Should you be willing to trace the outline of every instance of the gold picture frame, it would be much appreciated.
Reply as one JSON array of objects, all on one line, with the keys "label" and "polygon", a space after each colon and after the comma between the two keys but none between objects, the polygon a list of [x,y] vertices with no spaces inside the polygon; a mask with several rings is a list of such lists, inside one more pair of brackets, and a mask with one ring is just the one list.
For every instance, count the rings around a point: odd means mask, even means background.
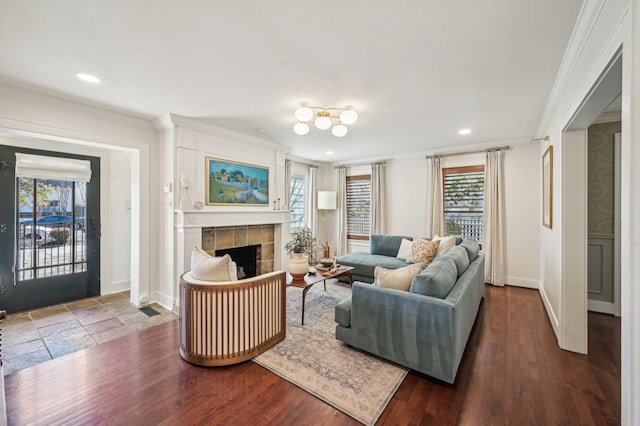
[{"label": "gold picture frame", "polygon": [[551,144],[546,150],[542,158],[542,207],[543,225],[551,229],[552,228],[553,208],[553,147]]}]

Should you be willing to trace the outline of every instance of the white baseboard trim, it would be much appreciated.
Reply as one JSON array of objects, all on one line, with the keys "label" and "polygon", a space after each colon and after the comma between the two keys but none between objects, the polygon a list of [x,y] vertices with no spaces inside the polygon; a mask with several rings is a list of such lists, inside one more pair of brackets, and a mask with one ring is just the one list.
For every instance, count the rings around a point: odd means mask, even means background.
[{"label": "white baseboard trim", "polygon": [[512,286],[528,288],[533,289],[540,289],[539,281],[530,279],[516,277],[508,276],[505,279],[506,284]]},{"label": "white baseboard trim", "polygon": [[545,292],[544,286],[540,285],[538,289],[546,311],[556,337],[559,343],[559,322],[555,313],[550,304],[548,297]]},{"label": "white baseboard trim", "polygon": [[123,280],[125,281],[112,282],[110,286],[110,293],[116,293],[130,290],[131,285],[130,280]]},{"label": "white baseboard trim", "polygon": [[609,302],[605,302],[593,300],[588,300],[588,310],[601,313],[616,315],[616,309],[615,304]]},{"label": "white baseboard trim", "polygon": [[157,303],[166,309],[171,310],[169,311],[174,311],[175,307],[177,304],[177,300],[161,292],[155,291],[151,293],[150,302],[153,303]]}]

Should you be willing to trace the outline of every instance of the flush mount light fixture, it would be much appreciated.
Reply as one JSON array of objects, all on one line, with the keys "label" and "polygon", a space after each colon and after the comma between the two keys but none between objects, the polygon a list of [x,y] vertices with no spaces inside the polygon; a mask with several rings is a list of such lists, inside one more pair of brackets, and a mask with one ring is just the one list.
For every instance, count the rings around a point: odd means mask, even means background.
[{"label": "flush mount light fixture", "polygon": [[466,135],[471,133],[471,129],[465,128],[467,129],[462,129],[457,132],[461,135]]},{"label": "flush mount light fixture", "polygon": [[346,125],[354,124],[358,118],[358,114],[353,110],[349,108],[322,107],[303,105],[295,110],[294,115],[297,121],[294,127],[294,132],[299,135],[306,135],[310,129],[310,124],[314,124],[316,128],[321,130],[332,129],[332,134],[337,137],[344,137],[348,132]]},{"label": "flush mount light fixture", "polygon": [[102,81],[98,77],[92,74],[81,72],[77,73],[76,72],[76,77],[81,80],[88,83],[94,84],[98,84]]}]

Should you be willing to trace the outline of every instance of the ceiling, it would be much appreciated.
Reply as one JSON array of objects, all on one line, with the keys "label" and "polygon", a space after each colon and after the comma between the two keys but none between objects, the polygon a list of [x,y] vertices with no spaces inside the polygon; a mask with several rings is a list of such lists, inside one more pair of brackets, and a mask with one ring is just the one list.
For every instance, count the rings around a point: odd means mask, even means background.
[{"label": "ceiling", "polygon": [[[400,154],[423,153],[531,139],[538,125],[581,6],[582,0],[475,0],[382,2],[358,0],[313,2],[294,0],[276,1],[147,0],[111,1],[32,0],[0,2],[0,80],[6,83],[150,119],[171,113],[194,118],[292,147],[289,153],[312,160],[335,162],[392,157]],[[294,108],[302,104],[355,108],[360,117],[343,139],[314,128],[304,137],[292,133]],[[79,81],[74,75],[81,71],[95,74],[103,80],[98,86]],[[461,128],[471,128],[470,135],[458,135]]]}]

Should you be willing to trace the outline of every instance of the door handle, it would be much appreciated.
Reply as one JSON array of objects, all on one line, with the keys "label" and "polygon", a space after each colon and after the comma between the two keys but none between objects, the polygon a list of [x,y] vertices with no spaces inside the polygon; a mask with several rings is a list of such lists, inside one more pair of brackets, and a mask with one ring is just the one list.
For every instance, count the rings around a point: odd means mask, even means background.
[{"label": "door handle", "polygon": [[7,225],[5,224],[0,224],[0,233],[6,233],[7,231]]}]

